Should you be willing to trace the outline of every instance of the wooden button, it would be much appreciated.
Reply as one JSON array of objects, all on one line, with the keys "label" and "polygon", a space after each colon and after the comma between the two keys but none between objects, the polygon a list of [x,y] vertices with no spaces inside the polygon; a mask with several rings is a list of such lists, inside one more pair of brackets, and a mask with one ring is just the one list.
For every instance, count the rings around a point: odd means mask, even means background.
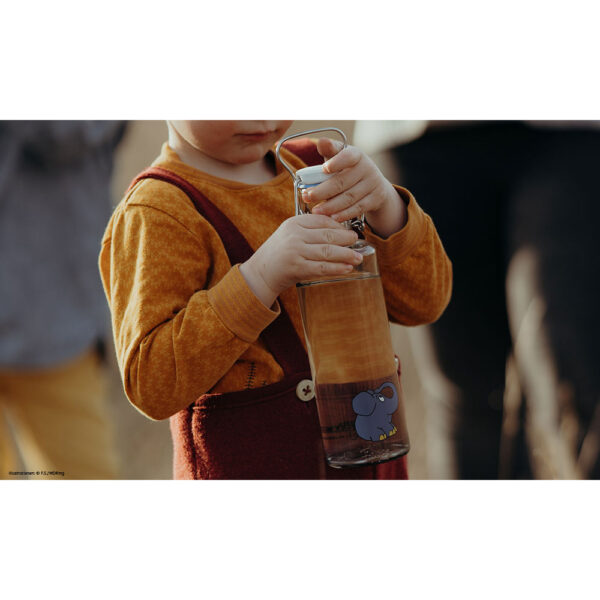
[{"label": "wooden button", "polygon": [[314,385],[312,380],[304,379],[297,384],[296,391],[297,397],[301,400],[306,402],[312,400],[315,396]]}]

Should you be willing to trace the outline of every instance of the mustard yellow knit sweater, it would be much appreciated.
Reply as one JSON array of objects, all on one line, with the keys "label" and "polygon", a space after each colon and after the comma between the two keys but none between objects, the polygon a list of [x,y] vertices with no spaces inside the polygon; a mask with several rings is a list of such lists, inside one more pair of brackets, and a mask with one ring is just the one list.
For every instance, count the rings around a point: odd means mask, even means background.
[{"label": "mustard yellow knit sweater", "polygon": [[[155,180],[142,180],[121,200],[106,229],[99,259],[100,272],[110,308],[117,357],[128,399],[147,417],[163,420],[193,403],[202,393],[235,391],[275,383],[284,374],[258,336],[278,315],[282,302],[303,342],[304,338],[295,287],[284,291],[270,310],[250,290],[236,265],[231,266],[216,231],[196,210],[186,195],[173,185]],[[436,321],[448,304],[451,292],[451,266],[432,222],[405,188],[396,188],[408,206],[408,222],[402,230],[384,240],[367,229],[365,238],[376,247],[390,319],[407,326]],[[293,182],[285,169],[264,185],[252,185],[216,178],[185,164],[166,143],[154,164],[174,172],[201,190],[237,227],[256,250],[284,220],[294,214]],[[284,159],[296,168],[306,166],[297,157],[282,149]]]}]

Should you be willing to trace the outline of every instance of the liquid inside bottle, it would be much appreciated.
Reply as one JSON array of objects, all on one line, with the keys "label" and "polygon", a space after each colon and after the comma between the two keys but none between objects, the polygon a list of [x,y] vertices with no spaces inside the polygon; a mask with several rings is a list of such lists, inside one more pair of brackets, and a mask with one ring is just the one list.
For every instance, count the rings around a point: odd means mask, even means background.
[{"label": "liquid inside bottle", "polygon": [[377,268],[374,249],[363,241],[352,247],[363,254],[363,263],[348,276],[300,283],[297,288],[313,378],[315,382],[317,405],[324,447],[328,463],[333,467],[357,466],[382,462],[406,454],[410,447],[405,423],[403,399],[397,373],[382,285]]}]

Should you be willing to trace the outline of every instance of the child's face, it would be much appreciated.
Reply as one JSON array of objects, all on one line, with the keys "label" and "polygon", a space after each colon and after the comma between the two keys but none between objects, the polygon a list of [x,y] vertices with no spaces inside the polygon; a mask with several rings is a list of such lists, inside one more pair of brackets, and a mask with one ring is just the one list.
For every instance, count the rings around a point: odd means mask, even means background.
[{"label": "child's face", "polygon": [[293,121],[231,121],[219,120],[217,121],[169,121],[170,126],[176,130],[177,134],[195,149],[212,158],[231,164],[245,164],[261,160],[276,141],[282,137]]}]

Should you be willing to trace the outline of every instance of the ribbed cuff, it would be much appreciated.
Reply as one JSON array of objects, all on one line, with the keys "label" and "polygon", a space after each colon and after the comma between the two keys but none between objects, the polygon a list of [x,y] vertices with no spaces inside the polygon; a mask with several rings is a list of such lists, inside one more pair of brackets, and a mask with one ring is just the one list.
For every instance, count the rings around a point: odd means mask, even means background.
[{"label": "ribbed cuff", "polygon": [[267,326],[280,315],[280,307],[278,301],[273,304],[273,310],[266,307],[255,295],[246,282],[239,269],[239,265],[235,265],[214,287],[208,290],[208,299],[210,304],[224,324],[229,329],[239,338],[249,343],[253,343]]},{"label": "ribbed cuff", "polygon": [[415,248],[420,244],[428,228],[428,220],[426,215],[418,205],[411,193],[405,188],[393,185],[407,206],[408,215],[406,223],[403,228],[386,239],[382,238],[372,231],[367,223],[365,230],[365,239],[376,248],[378,261],[380,267],[394,267],[401,263],[414,252]]}]

